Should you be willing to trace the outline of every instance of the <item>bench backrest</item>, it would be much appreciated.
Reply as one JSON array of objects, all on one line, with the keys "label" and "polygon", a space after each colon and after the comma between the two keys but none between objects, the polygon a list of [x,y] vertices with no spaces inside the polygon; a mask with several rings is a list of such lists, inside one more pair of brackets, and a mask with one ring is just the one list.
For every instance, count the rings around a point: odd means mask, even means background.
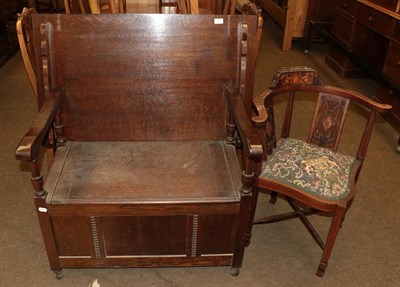
[{"label": "bench backrest", "polygon": [[[257,30],[257,17],[253,15],[221,16],[203,15],[125,14],[123,15],[33,15],[33,28],[39,74],[38,78],[39,106],[48,95],[47,90],[65,88],[66,96],[62,111],[65,122],[65,136],[70,140],[217,140],[225,137],[226,101],[223,95],[224,86],[230,81],[237,87],[251,85],[246,90],[252,90],[252,81],[246,84],[246,78],[253,79],[254,65],[245,67],[248,59],[254,60],[258,48],[256,36]],[[250,100],[253,95],[246,95]]]}]

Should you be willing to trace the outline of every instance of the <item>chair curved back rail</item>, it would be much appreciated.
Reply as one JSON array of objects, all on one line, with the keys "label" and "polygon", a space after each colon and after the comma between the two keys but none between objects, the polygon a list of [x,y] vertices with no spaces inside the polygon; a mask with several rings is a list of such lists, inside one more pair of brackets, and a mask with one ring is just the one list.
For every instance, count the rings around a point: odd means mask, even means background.
[{"label": "chair curved back rail", "polygon": [[[316,71],[306,67],[297,67],[288,70],[284,69],[275,74],[271,84],[271,88],[254,99],[254,105],[258,114],[252,118],[255,125],[270,131],[265,137],[269,143],[266,156],[271,153],[271,147],[276,145],[276,141],[271,142],[271,138],[276,140],[274,121],[272,118],[273,114],[273,104],[272,99],[276,96],[286,93],[290,94],[281,133],[281,137],[286,138],[290,136],[290,126],[293,109],[293,105],[296,93],[307,92],[313,92],[317,94],[318,100],[316,104],[315,111],[308,137],[306,142],[337,151],[348,106],[350,101],[364,106],[370,110],[368,122],[365,128],[364,136],[359,146],[359,150],[357,154],[357,159],[362,160],[365,158],[366,151],[372,130],[371,122],[373,123],[377,113],[385,113],[392,109],[390,105],[379,103],[358,92],[332,86],[325,86]],[[269,112],[272,116],[267,116]]]},{"label": "chair curved back rail", "polygon": [[[254,99],[254,104],[257,115],[253,116],[252,120],[260,135],[264,152],[263,162],[258,164],[254,171],[256,176],[255,189],[259,191],[272,193],[270,203],[275,203],[278,193],[286,198],[295,212],[256,220],[253,224],[269,223],[299,217],[318,244],[323,250],[323,255],[316,275],[323,276],[335,239],[344,216],[356,193],[356,184],[367,150],[376,114],[390,111],[391,106],[379,103],[357,92],[330,86],[325,86],[317,72],[309,67],[282,68],[274,76],[269,89]],[[350,157],[338,149],[345,123],[350,104],[352,108],[357,109],[365,116],[364,121],[365,127],[361,130],[358,138],[359,142],[358,150]],[[301,125],[300,129],[304,130],[303,137],[298,137],[301,133],[298,126],[295,139],[291,134],[291,127],[293,123],[293,113],[296,100],[301,96],[315,97],[314,113],[307,109],[301,109],[302,121],[304,121],[303,113],[310,112],[310,123],[309,127]],[[305,216],[319,211],[328,212],[333,216],[328,237],[325,244]],[[279,138],[276,133],[276,125],[277,121],[275,108],[278,96],[286,95],[286,108],[280,110],[282,128]],[[350,146],[354,145],[356,134],[351,134],[348,140]],[[257,200],[254,200],[252,213],[254,217]],[[308,207],[303,210],[299,207],[298,202]],[[362,124],[356,123],[362,129]]]},{"label": "chair curved back rail", "polygon": [[16,24],[16,28],[21,54],[24,64],[27,73],[35,95],[36,99],[38,99],[38,95],[36,77],[36,60],[34,56],[33,45],[33,35],[31,19],[31,15],[36,13],[35,8],[23,8],[23,11],[18,15],[18,19]]}]

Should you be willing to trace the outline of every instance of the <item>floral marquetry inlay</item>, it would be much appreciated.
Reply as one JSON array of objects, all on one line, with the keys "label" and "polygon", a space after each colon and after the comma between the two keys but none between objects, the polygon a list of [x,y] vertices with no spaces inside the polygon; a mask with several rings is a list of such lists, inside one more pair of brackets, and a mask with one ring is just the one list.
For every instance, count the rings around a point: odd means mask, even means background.
[{"label": "floral marquetry inlay", "polygon": [[285,68],[281,69],[273,78],[271,86],[275,89],[285,87],[291,85],[322,85],[322,81],[316,71],[310,68],[302,67],[298,67],[294,68],[288,69]]}]

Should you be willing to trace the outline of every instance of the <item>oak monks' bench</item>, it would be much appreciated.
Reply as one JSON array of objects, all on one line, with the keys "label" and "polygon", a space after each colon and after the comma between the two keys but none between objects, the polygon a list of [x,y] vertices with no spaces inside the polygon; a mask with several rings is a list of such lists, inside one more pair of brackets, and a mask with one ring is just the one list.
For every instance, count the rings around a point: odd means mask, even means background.
[{"label": "oak monks' bench", "polygon": [[[254,68],[260,41],[262,20],[255,6],[250,5],[243,15],[226,16],[206,15],[127,14],[121,15],[72,15],[32,14],[32,44],[37,82],[39,112],[31,128],[22,139],[16,151],[17,159],[30,162],[35,204],[50,267],[60,279],[64,268],[188,266],[231,266],[233,274],[237,274],[241,266],[246,243],[252,197],[252,164],[263,152],[248,118],[253,90]],[[41,176],[40,151],[43,146],[52,150],[50,161],[51,165],[45,177]],[[244,152],[238,153],[236,147],[240,142]]]}]

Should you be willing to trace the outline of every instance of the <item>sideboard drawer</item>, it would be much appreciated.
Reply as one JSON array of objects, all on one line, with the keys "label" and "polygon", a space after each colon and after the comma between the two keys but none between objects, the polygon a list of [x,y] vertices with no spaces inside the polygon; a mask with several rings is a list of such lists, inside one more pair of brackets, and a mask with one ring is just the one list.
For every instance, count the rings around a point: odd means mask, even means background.
[{"label": "sideboard drawer", "polygon": [[355,14],[356,8],[356,1],[354,0],[338,0],[336,8],[339,10],[344,12],[352,16],[356,15]]},{"label": "sideboard drawer", "polygon": [[369,2],[373,3],[387,9],[392,11],[396,11],[397,6],[398,4],[398,0],[369,0]]},{"label": "sideboard drawer", "polygon": [[358,21],[362,23],[371,29],[384,36],[389,37],[392,33],[394,28],[395,22],[393,18],[372,8],[362,4],[360,4],[357,13],[356,17]]},{"label": "sideboard drawer", "polygon": [[388,49],[384,65],[383,72],[386,75],[395,82],[395,84],[400,86],[400,45],[397,44],[392,41],[391,41]]}]

